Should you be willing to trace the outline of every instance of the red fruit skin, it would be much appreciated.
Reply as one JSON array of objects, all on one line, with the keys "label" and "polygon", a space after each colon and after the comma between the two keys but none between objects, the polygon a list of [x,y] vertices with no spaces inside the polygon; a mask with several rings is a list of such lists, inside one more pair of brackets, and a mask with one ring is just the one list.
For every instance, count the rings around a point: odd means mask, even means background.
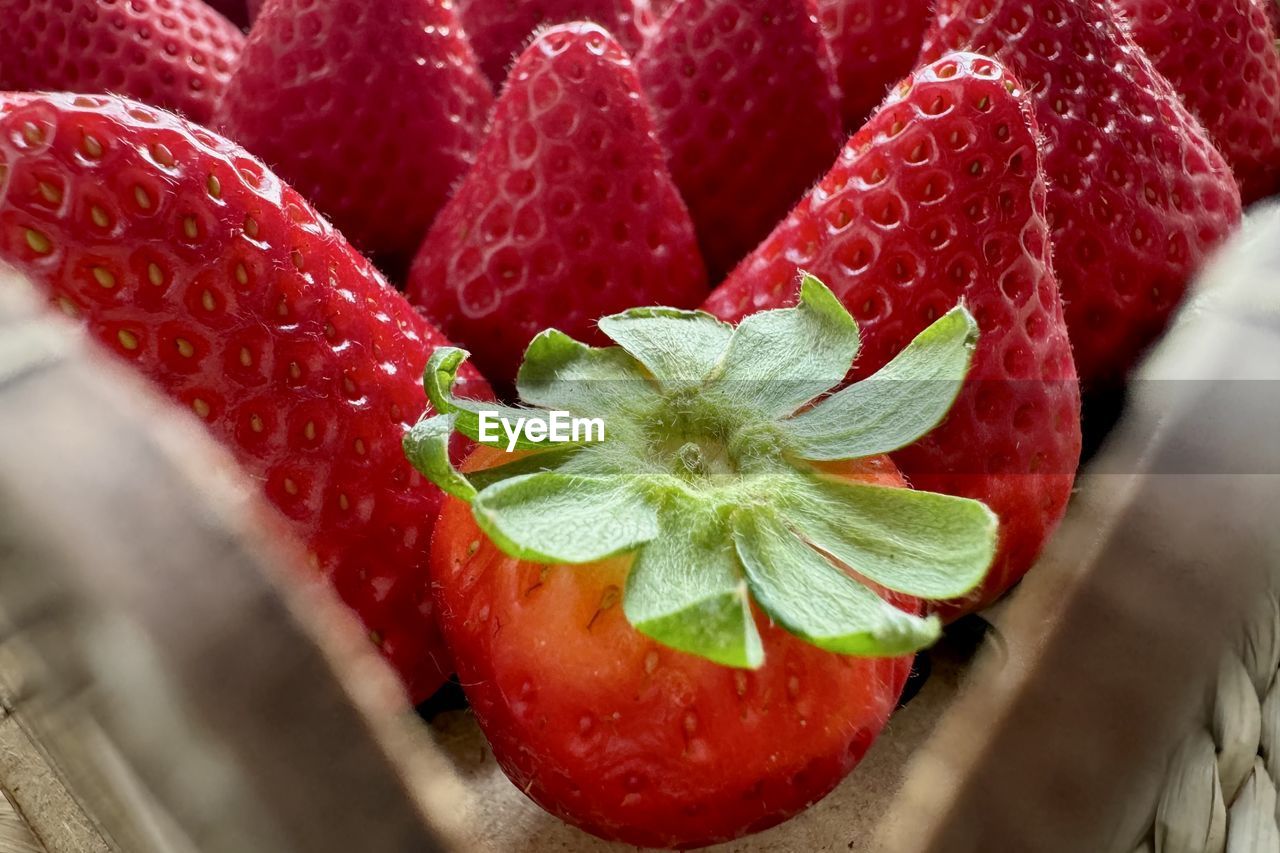
[{"label": "red fruit skin", "polygon": [[479,150],[476,164],[433,225],[411,270],[406,294],[452,338],[471,350],[481,371],[497,383],[512,380],[527,342],[551,325],[589,343],[605,343],[594,323],[599,317],[640,305],[696,306],[706,295],[705,273],[688,213],[671,179],[629,59],[607,32],[595,24],[575,23],[546,30],[520,58],[497,104],[492,132]]},{"label": "red fruit skin", "polygon": [[1278,8],[1273,0],[1224,0],[1208,4],[1182,0],[1113,0],[1134,41],[1145,51],[1161,74],[1171,82],[1193,114],[1200,119],[1233,169],[1241,188],[1243,202],[1248,203],[1280,192],[1280,57],[1266,7]]},{"label": "red fruit skin", "polygon": [[[874,659],[838,656],[807,644],[756,616],[767,657],[758,671],[734,670],[660,645],[632,629],[619,606],[630,557],[584,566],[548,566],[522,562],[503,553],[478,529],[468,504],[446,497],[432,543],[432,575],[443,628],[471,706],[501,766],[518,789],[552,813],[600,837],[645,847],[690,848],[730,839],[777,824],[823,797],[853,769],[889,718],[909,672],[912,658]],[[882,458],[842,469],[848,478],[890,486],[905,485],[892,464]],[[502,452],[482,447],[467,465],[474,470],[506,460]]]},{"label": "red fruit skin", "polygon": [[682,0],[664,20],[636,59],[636,71],[653,107],[659,134],[668,152],[672,176],[690,210],[712,281],[718,280],[771,230],[823,173],[845,140],[840,117],[840,98],[828,49],[819,31],[810,0],[768,0],[744,5],[734,0]]},{"label": "red fruit skin", "polygon": [[54,3],[43,0],[0,0],[0,90],[65,90],[90,93],[113,92],[184,114],[194,122],[207,123],[238,59],[245,38],[238,28],[200,0],[64,0]]},{"label": "red fruit skin", "polygon": [[987,580],[971,597],[939,608],[950,616],[976,609],[996,599],[1030,568],[1065,512],[1080,454],[1080,397],[1052,264],[1034,117],[1017,81],[997,63],[974,54],[953,54],[914,72],[848,144],[827,176],[707,301],[706,309],[728,321],[794,302],[797,267],[826,281],[858,321],[863,343],[853,374],[860,380],[878,369],[938,317],[962,301],[979,321],[980,337],[967,383],[944,423],[915,445],[892,456],[913,487],[984,500],[1001,519],[1000,548]]},{"label": "red fruit skin", "polygon": [[215,121],[222,131],[265,161],[332,220],[358,248],[373,253],[391,269],[405,268],[453,187],[473,162],[493,99],[449,3],[442,0],[272,0],[256,19],[238,68],[219,107]]},{"label": "red fruit skin", "polygon": [[[51,301],[85,320],[91,334],[203,419],[208,429],[230,448],[311,550],[315,567],[362,619],[416,700],[431,694],[450,669],[436,627],[426,579],[429,538],[441,493],[409,466],[400,448],[403,432],[427,407],[420,376],[431,349],[447,342],[297,194],[241,148],[173,116],[112,96],[5,94],[0,99],[0,254],[46,288]],[[484,381],[470,373],[474,392],[485,393]]]},{"label": "red fruit skin", "polygon": [[604,27],[630,54],[638,51],[654,25],[654,15],[648,0],[458,0],[457,7],[467,37],[479,58],[484,72],[495,86],[501,86],[518,55],[531,43],[537,33],[550,26],[575,21],[592,21]]},{"label": "red fruit skin", "polygon": [[859,128],[871,113],[884,99],[891,87],[908,74],[915,67],[924,35],[932,16],[934,0],[815,0],[820,23],[835,60],[840,88],[843,93],[843,114],[845,126],[851,130]]},{"label": "red fruit skin", "polygon": [[924,54],[928,59],[951,50],[971,49],[999,58],[1029,89],[1042,135],[1054,258],[1079,375],[1086,388],[1121,382],[1148,345],[1162,332],[1191,279],[1217,244],[1240,222],[1240,195],[1228,165],[1169,84],[1128,37],[1108,3],[1042,0],[1032,8],[1020,0],[940,0],[936,22],[926,38]]}]

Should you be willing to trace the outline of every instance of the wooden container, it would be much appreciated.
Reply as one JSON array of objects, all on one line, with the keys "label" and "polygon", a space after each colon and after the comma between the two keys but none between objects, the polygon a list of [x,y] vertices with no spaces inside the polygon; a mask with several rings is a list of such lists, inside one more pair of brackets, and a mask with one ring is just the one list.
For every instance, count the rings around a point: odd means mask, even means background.
[{"label": "wooden container", "polygon": [[[505,780],[466,711],[437,713],[430,726],[413,714],[347,614],[306,578],[293,547],[231,464],[194,423],[35,305],[25,288],[9,276],[0,285],[0,776],[0,850],[273,853],[613,849],[541,812]],[[1213,851],[1280,851],[1275,825],[1275,773],[1280,770],[1280,608],[1280,530],[1280,218],[1264,212],[1207,275],[1199,295],[1133,388],[1133,403],[1120,429],[1082,479],[1070,515],[1039,566],[993,614],[984,641],[952,636],[932,653],[933,673],[916,699],[898,714],[857,771],[830,796],[791,822],[723,848],[736,851]]]}]

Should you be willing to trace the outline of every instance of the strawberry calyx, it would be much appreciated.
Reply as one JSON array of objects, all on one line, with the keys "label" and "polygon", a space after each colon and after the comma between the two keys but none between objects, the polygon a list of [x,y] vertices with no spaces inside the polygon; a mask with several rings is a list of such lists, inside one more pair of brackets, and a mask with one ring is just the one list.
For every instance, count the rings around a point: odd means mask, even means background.
[{"label": "strawberry calyx", "polygon": [[[665,645],[732,667],[757,668],[765,659],[750,604],[799,638],[834,653],[890,657],[924,649],[940,636],[940,621],[898,608],[882,594],[885,590],[918,599],[947,600],[967,594],[981,582],[995,554],[998,522],[993,512],[976,500],[845,480],[823,469],[824,463],[877,457],[913,443],[942,421],[964,382],[978,338],[977,323],[962,305],[938,319],[874,376],[839,391],[860,346],[857,323],[825,285],[805,274],[796,307],[754,313],[734,327],[703,312],[658,307],[635,309],[601,319],[600,328],[617,346],[591,348],[552,328],[535,337],[526,352],[516,385],[524,407],[510,407],[456,397],[451,389],[466,352],[446,346],[433,352],[423,379],[434,410],[407,433],[404,444],[409,461],[442,489],[470,503],[477,524],[500,549],[519,559],[551,564],[585,564],[624,554],[634,554],[623,598],[624,614],[638,631]],[[464,474],[450,462],[449,443],[453,432],[513,451],[512,462]],[[565,418],[602,422],[603,436],[587,427],[569,431]],[[548,442],[558,423],[566,441]]]}]

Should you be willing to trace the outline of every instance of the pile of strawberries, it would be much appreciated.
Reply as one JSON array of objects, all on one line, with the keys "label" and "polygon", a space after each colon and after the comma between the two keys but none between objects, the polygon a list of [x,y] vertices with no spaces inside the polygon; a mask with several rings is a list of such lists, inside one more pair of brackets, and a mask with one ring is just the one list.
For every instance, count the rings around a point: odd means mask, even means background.
[{"label": "pile of strawberries", "polygon": [[[432,350],[453,340],[473,355],[460,377],[466,395],[509,397],[525,346],[548,326],[591,344],[607,344],[597,319],[639,305],[700,308],[728,322],[794,303],[801,269],[823,279],[861,326],[862,350],[850,379],[870,376],[934,321],[962,302],[982,330],[969,378],[946,422],[892,459],[913,487],[981,500],[1000,517],[999,554],[979,591],[933,608],[950,617],[991,603],[1028,571],[1066,509],[1080,450],[1081,391],[1117,385],[1161,332],[1208,254],[1239,225],[1242,205],[1280,192],[1280,69],[1273,0],[614,0],[208,0],[0,0],[0,259],[21,269],[106,346],[194,412],[226,444],[309,546],[314,565],[358,615],[417,701],[430,695],[455,666],[440,636],[428,556],[442,494],[405,460],[401,438],[428,408],[420,380]],[[574,801],[591,778],[561,778],[543,803],[599,835],[687,846],[761,829],[826,793],[873,738],[888,708],[830,724],[858,732],[839,763],[778,769],[786,784],[678,819],[655,808],[643,825]],[[773,672],[780,704],[803,706],[785,672]],[[527,682],[510,702],[546,703]],[[743,682],[727,680],[725,706]]]}]

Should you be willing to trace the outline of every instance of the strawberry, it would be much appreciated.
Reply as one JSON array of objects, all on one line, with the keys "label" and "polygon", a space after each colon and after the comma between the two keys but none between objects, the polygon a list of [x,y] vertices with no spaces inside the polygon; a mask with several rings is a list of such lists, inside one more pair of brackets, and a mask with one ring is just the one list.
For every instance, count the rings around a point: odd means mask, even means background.
[{"label": "strawberry", "polygon": [[458,10],[467,36],[479,57],[483,70],[496,87],[502,84],[512,63],[538,32],[548,26],[576,21],[593,21],[607,29],[627,51],[633,53],[640,48],[653,25],[653,16],[648,0],[458,0]]},{"label": "strawberry", "polygon": [[80,92],[115,92],[184,114],[195,122],[207,123],[238,59],[245,37],[234,25],[199,0],[0,0],[0,58],[0,90],[68,90]]},{"label": "strawberry", "polygon": [[969,49],[995,56],[1028,85],[1042,134],[1054,257],[1078,372],[1084,385],[1102,386],[1122,379],[1145,348],[1161,331],[1205,257],[1240,220],[1240,196],[1227,164],[1168,83],[1125,34],[1109,3],[1043,0],[1032,6],[1018,0],[939,0],[937,21],[926,38],[924,55],[931,58],[950,50]]},{"label": "strawberry", "polygon": [[1231,166],[1240,184],[1243,202],[1252,202],[1280,191],[1280,55],[1276,48],[1276,35],[1268,19],[1266,7],[1278,8],[1273,0],[1225,0],[1209,4],[1180,0],[1113,0],[1133,38],[1182,97],[1189,109],[1200,119]]},{"label": "strawberry", "polygon": [[846,127],[856,130],[881,102],[891,87],[910,72],[915,65],[932,13],[933,0],[815,0],[820,24],[834,56],[840,87],[843,93],[843,114]]},{"label": "strawberry", "polygon": [[1011,75],[990,59],[958,53],[918,70],[897,88],[868,124],[850,140],[832,170],[708,300],[706,309],[725,320],[735,320],[757,310],[787,303],[798,265],[833,283],[835,292],[859,320],[866,344],[854,374],[860,377],[880,368],[903,344],[960,299],[974,312],[983,331],[969,382],[942,428],[894,457],[908,479],[920,488],[979,498],[1001,517],[1001,550],[984,586],[948,612],[974,609],[995,599],[1029,569],[1065,511],[1080,451],[1080,398],[1050,256],[1044,183],[1028,101]]},{"label": "strawberry", "polygon": [[844,141],[834,70],[808,0],[770,0],[744,5],[733,0],[684,0],[667,16],[636,60],[637,75],[654,108],[659,134],[667,149],[672,174],[690,210],[712,278],[717,281],[780,220],[826,168]]},{"label": "strawberry", "polygon": [[[594,350],[553,329],[534,339],[518,376],[525,407],[504,409],[454,396],[448,385],[466,353],[448,347],[431,355],[425,382],[438,416],[423,419],[406,437],[406,451],[421,471],[450,491],[433,538],[431,566],[442,625],[463,686],[498,762],[518,788],[553,813],[596,835],[637,845],[682,849],[727,840],[777,823],[821,798],[852,769],[883,726],[905,682],[912,652],[934,641],[941,629],[937,616],[921,617],[918,597],[949,598],[977,585],[996,548],[996,519],[975,501],[910,490],[883,452],[907,445],[937,425],[962,385],[979,329],[963,307],[947,312],[892,361],[878,379],[824,395],[843,381],[860,344],[857,325],[828,288],[806,276],[797,307],[751,315],[735,328],[706,314],[663,307],[632,310],[600,320],[614,346]],[[491,417],[537,422],[516,441],[517,455],[482,446],[461,472],[449,464],[448,436],[453,429],[484,443],[509,443],[486,432]],[[540,441],[563,414],[603,421],[603,433],[554,444]]]},{"label": "strawberry", "polygon": [[407,294],[453,338],[473,348],[478,366],[497,382],[511,379],[525,346],[539,330],[553,324],[567,332],[599,339],[593,323],[603,314],[655,300],[678,306],[696,305],[706,294],[705,275],[688,213],[670,177],[630,60],[616,42],[597,24],[575,23],[547,29],[520,57],[497,104],[492,131],[477,154],[477,162],[434,223],[410,272]]},{"label": "strawberry", "polygon": [[217,111],[216,122],[224,133],[265,160],[331,219],[356,245],[386,261],[389,268],[405,268],[454,184],[471,165],[493,97],[462,34],[452,6],[443,0],[388,0],[374,5],[362,0],[273,0],[256,19],[238,68]]},{"label": "strawberry", "polygon": [[178,118],[114,96],[0,95],[0,255],[45,287],[52,301],[85,320],[92,334],[196,414],[230,448],[311,549],[316,567],[362,619],[415,698],[425,698],[439,685],[445,663],[425,585],[427,545],[440,494],[405,463],[399,447],[405,423],[412,423],[427,406],[418,382],[429,350],[444,341],[305,201],[241,148]]}]

